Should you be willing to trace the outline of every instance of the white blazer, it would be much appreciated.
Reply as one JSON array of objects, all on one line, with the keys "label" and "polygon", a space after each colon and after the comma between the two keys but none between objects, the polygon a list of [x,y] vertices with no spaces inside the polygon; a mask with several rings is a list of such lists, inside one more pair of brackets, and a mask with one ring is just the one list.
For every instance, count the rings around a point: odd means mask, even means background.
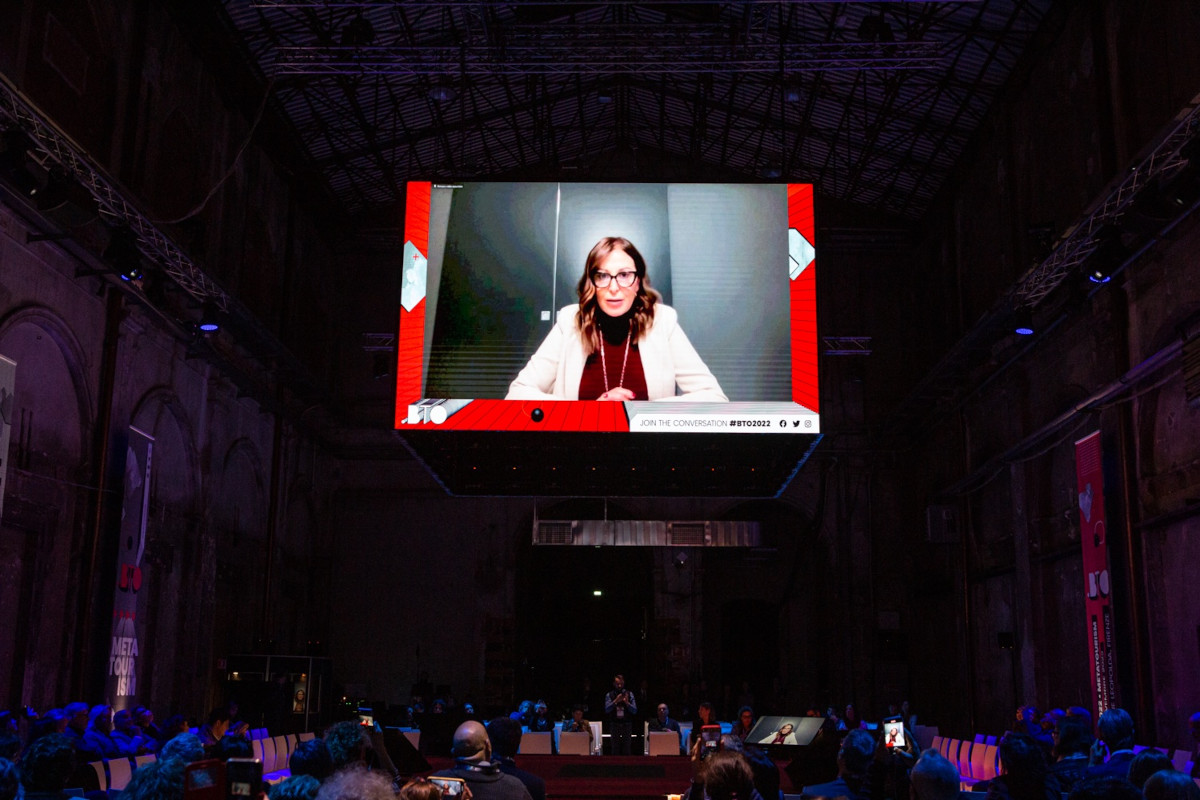
[{"label": "white blazer", "polygon": [[[679,325],[676,310],[660,303],[655,306],[653,324],[637,342],[650,400],[729,401],[715,378],[701,359]],[[533,356],[511,384],[506,399],[511,400],[557,399],[578,400],[579,386],[587,356],[582,337],[576,326],[578,304],[560,309],[554,327]],[[682,395],[676,395],[677,384]]]}]

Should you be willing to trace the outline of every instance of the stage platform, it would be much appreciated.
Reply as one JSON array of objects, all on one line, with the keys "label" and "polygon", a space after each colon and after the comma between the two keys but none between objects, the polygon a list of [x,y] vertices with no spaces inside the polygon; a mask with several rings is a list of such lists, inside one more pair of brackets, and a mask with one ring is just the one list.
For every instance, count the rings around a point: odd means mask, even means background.
[{"label": "stage platform", "polygon": [[[641,800],[652,798],[663,800],[667,794],[680,794],[686,791],[690,783],[692,772],[691,762],[686,756],[606,756],[525,755],[516,757],[517,766],[542,778],[546,782],[548,798],[569,798],[573,800]],[[430,758],[434,771],[452,765],[449,760]],[[792,783],[780,768],[781,786],[785,792],[790,791]]]}]

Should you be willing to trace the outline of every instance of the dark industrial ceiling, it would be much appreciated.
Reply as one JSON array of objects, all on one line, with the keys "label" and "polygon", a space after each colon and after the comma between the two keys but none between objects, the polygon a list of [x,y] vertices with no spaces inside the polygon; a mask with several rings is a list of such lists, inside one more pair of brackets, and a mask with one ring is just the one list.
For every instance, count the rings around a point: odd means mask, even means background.
[{"label": "dark industrial ceiling", "polygon": [[585,3],[410,0],[220,0],[231,30],[260,72],[273,104],[292,124],[305,154],[349,215],[397,202],[408,179],[464,179],[519,175],[576,179],[613,176],[662,178],[662,157],[677,157],[687,170],[670,178],[700,180],[713,174],[813,182],[824,196],[913,219],[920,218],[948,176],[1050,10],[1053,0],[979,0],[975,2],[633,2]]}]

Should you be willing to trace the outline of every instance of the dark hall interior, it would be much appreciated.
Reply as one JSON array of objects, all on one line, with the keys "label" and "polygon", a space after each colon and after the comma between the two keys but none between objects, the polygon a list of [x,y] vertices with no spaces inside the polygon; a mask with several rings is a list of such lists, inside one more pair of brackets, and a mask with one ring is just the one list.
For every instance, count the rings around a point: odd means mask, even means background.
[{"label": "dark hall interior", "polygon": [[[568,708],[586,677],[601,688],[619,671],[664,699],[704,688],[716,702],[743,686],[799,710],[854,703],[870,719],[903,700],[947,736],[1006,731],[1018,706],[1095,706],[1090,600],[1106,600],[1113,704],[1130,710],[1142,743],[1191,748],[1187,719],[1200,705],[1200,217],[1200,10],[1191,2],[1008,0],[893,2],[432,3],[425,0],[16,0],[0,26],[0,439],[0,708],[44,708],[106,697],[113,677],[114,619],[136,608],[136,703],[199,716],[280,669],[313,677],[307,729],[330,721],[344,702],[400,706],[423,677],[457,701],[510,711],[526,697]],[[813,184],[821,437],[682,435],[649,442],[598,433],[408,435],[394,424],[407,181]],[[152,439],[142,543],[128,538],[122,501],[142,484],[129,456]],[[1107,513],[1107,566],[1084,566],[1093,506]],[[1077,444],[1096,432],[1101,483],[1081,493]],[[722,285],[712,314],[754,314],[734,285]],[[604,532],[665,530],[669,538],[610,547]],[[574,547],[549,541],[552,521],[574,524]]]}]

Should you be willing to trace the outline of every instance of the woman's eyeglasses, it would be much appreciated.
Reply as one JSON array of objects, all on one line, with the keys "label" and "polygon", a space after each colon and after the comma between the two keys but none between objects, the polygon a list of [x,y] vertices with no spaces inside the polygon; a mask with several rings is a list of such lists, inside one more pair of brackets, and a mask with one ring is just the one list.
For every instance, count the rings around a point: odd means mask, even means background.
[{"label": "woman's eyeglasses", "polygon": [[593,273],[591,277],[591,281],[596,288],[604,289],[608,287],[611,281],[615,278],[617,285],[622,288],[629,288],[633,285],[637,278],[637,271],[622,271],[614,275],[603,271],[598,270]]}]

